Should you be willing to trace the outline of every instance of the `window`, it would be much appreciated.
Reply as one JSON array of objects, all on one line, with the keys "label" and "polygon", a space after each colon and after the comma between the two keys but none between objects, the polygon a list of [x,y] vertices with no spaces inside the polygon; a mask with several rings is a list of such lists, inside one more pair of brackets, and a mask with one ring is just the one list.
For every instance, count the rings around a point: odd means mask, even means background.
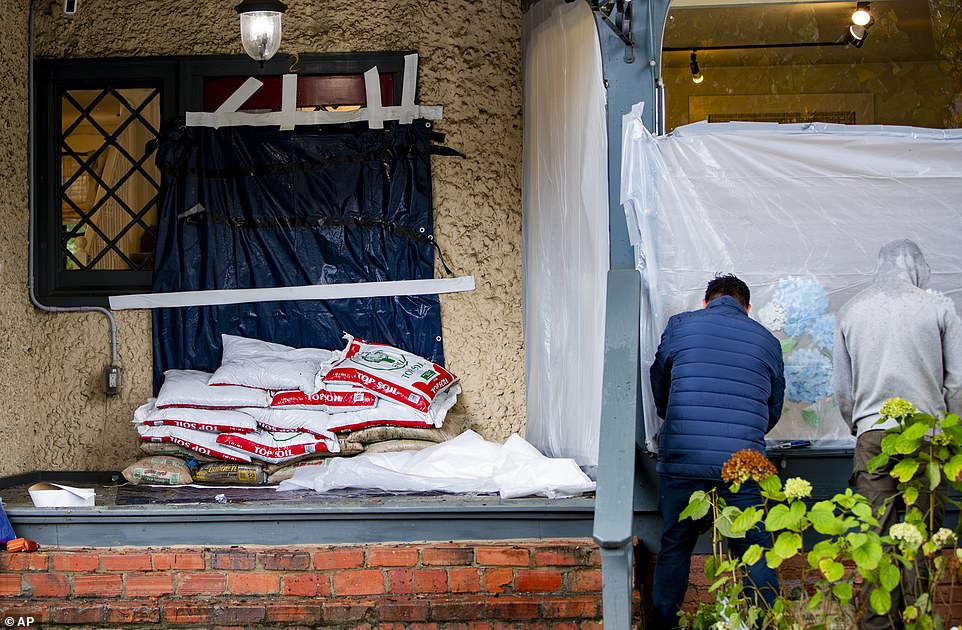
[{"label": "window", "polygon": [[151,291],[157,214],[164,178],[155,165],[157,139],[187,111],[213,111],[250,76],[256,76],[265,84],[240,109],[245,110],[280,110],[280,77],[298,63],[298,109],[350,110],[366,105],[363,72],[376,65],[379,69],[383,105],[400,104],[404,52],[377,54],[303,56],[297,60],[282,57],[271,60],[263,67],[245,57],[154,58],[38,61],[36,65],[35,138],[37,221],[35,231],[35,266],[37,299],[51,306],[105,306],[110,295]]}]

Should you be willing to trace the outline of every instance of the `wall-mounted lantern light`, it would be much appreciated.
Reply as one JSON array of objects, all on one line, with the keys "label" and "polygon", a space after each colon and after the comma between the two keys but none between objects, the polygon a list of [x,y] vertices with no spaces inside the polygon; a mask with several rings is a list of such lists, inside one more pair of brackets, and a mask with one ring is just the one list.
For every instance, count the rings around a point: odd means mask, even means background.
[{"label": "wall-mounted lantern light", "polygon": [[282,15],[287,10],[287,6],[278,0],[244,0],[234,8],[240,16],[240,28],[242,45],[247,54],[262,65],[278,51],[280,45],[282,32]]}]

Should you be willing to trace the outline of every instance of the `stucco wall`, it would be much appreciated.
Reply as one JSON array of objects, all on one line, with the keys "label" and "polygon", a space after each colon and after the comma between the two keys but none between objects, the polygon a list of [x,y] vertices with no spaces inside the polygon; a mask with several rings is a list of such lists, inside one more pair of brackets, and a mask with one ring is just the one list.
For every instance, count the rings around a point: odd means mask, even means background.
[{"label": "stucco wall", "polygon": [[0,466],[6,472],[21,472],[30,469],[34,451],[34,423],[31,413],[36,395],[33,376],[36,359],[44,350],[32,341],[39,319],[29,304],[26,289],[27,249],[27,156],[25,146],[27,131],[26,104],[27,95],[26,68],[27,34],[26,30],[27,14],[25,1],[0,3],[0,55],[5,61],[0,67],[0,82],[5,87],[0,92],[0,167],[4,181],[0,198],[0,283]]},{"label": "stucco wall", "polygon": [[[502,439],[525,426],[521,313],[520,159],[521,155],[520,13],[515,0],[460,0],[358,3],[345,0],[289,0],[281,54],[415,49],[420,55],[420,102],[444,105],[445,117],[436,127],[469,159],[436,158],[433,162],[437,238],[456,274],[474,274],[478,287],[474,292],[441,298],[447,365],[462,378],[464,391],[456,412],[469,416],[474,428],[489,438]],[[100,391],[101,369],[110,362],[108,328],[104,317],[91,314],[40,314],[29,305],[26,293],[26,64],[21,68],[4,64],[6,90],[0,96],[7,126],[0,126],[0,160],[5,166],[7,194],[0,196],[0,211],[7,227],[0,237],[5,246],[0,254],[4,357],[0,389],[0,474],[32,469],[117,469],[137,456],[135,435],[129,426],[130,413],[150,395],[150,318],[146,312],[120,312],[117,317],[124,382],[122,394],[108,399]],[[38,3],[36,50],[41,57],[78,57],[241,53],[234,2],[83,0],[74,18],[64,18],[58,1]],[[1,11],[5,59],[26,59],[26,8],[3,6]],[[18,426],[37,436],[35,449],[22,449],[11,440]]]}]

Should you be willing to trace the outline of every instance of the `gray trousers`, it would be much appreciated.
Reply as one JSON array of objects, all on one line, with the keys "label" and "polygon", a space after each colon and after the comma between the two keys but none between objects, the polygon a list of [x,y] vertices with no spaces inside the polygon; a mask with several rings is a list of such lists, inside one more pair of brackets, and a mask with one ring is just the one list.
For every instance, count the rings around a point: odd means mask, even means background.
[{"label": "gray trousers", "polygon": [[[884,505],[885,510],[880,520],[879,534],[885,534],[893,524],[899,522],[900,512],[905,508],[897,487],[899,481],[888,474],[895,462],[869,473],[866,464],[881,452],[881,442],[887,432],[883,430],[870,430],[858,437],[854,455],[853,476],[857,492],[867,498],[876,514]],[[861,624],[862,630],[901,629],[903,625],[898,617],[898,613],[914,602],[917,597],[928,588],[929,572],[923,557],[912,569],[902,571],[901,587],[892,593],[892,607],[886,615],[876,614],[869,603],[872,587],[868,585],[863,588],[862,597],[866,605],[866,613]],[[944,515],[944,505],[948,487],[944,483],[933,494],[921,492],[916,505],[927,515],[930,508],[935,510],[934,516],[935,530],[941,527]]]}]

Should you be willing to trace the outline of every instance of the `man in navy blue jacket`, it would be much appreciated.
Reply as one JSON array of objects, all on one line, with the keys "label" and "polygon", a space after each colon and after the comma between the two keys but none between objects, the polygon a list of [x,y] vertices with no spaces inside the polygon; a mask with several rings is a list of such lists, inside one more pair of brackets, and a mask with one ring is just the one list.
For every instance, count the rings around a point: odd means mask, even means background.
[{"label": "man in navy blue jacket", "polygon": [[[748,286],[734,275],[718,276],[708,284],[704,299],[705,309],[681,313],[670,318],[650,370],[651,385],[659,417],[665,419],[659,434],[659,505],[664,524],[654,577],[653,598],[656,628],[672,628],[678,624],[677,615],[687,591],[692,553],[704,523],[678,519],[693,491],[716,489],[727,504],[744,508],[763,504],[756,484],[745,483],[738,494],[732,494],[721,478],[721,467],[737,450],[752,449],[765,453],[764,435],[774,427],[781,414],[784,391],[784,369],[780,343],[764,326],[749,317],[750,293]],[[748,570],[745,581],[771,604],[778,590],[777,575],[761,560]],[[730,540],[731,550],[738,555],[755,543],[770,548],[771,538],[758,527],[743,538]]]}]

